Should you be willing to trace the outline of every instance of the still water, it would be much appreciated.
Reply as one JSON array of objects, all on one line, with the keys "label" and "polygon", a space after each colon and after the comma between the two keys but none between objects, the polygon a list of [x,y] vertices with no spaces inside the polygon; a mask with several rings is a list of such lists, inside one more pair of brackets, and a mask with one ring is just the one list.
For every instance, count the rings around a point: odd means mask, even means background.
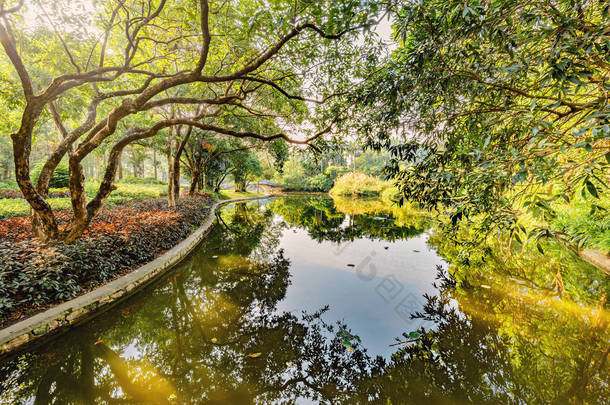
[{"label": "still water", "polygon": [[217,215],[217,223],[202,246],[162,279],[106,313],[36,349],[0,362],[0,404],[305,404],[309,403],[458,404],[610,403],[608,354],[610,350],[607,307],[608,277],[561,247],[546,246],[545,255],[525,249],[518,254],[498,243],[483,247],[454,242],[428,216],[411,209],[397,209],[377,200],[335,200],[319,196],[293,196],[225,206]]}]

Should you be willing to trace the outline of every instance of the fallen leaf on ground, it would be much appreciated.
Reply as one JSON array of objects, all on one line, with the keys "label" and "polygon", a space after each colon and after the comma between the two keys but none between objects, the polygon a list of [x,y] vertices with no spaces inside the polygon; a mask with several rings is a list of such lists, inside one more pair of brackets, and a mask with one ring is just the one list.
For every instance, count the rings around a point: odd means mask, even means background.
[{"label": "fallen leaf on ground", "polygon": [[248,354],[247,356],[251,358],[255,358],[260,356],[263,354],[259,352],[259,353]]},{"label": "fallen leaf on ground", "polygon": [[101,339],[97,341],[93,344],[96,345],[103,342],[103,339],[102,341]]}]

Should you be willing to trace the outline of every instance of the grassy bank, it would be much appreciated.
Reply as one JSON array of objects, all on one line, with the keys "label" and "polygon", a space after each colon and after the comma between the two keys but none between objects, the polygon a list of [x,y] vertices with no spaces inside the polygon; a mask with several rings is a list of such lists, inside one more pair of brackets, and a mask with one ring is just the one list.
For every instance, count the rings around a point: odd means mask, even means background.
[{"label": "grassy bank", "polygon": [[233,190],[221,190],[218,194],[218,198],[221,200],[225,200],[237,198],[253,198],[265,196],[265,194],[263,193],[251,192],[248,191],[244,192],[237,192]]}]

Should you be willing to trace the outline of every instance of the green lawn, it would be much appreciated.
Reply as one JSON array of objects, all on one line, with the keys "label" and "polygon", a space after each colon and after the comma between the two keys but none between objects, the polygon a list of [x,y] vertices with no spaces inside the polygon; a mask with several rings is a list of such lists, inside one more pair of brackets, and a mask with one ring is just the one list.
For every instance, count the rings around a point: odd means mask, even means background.
[{"label": "green lawn", "polygon": [[[117,183],[117,190],[113,191],[110,196],[106,201],[105,205],[110,206],[122,204],[127,202],[158,198],[167,195],[167,186],[160,184],[137,184]],[[28,203],[23,199],[0,199],[0,218],[5,218],[19,216],[25,216],[29,214],[30,210]],[[65,197],[61,198],[52,198],[46,199],[54,210],[60,210],[71,209],[71,205],[70,198]],[[95,194],[97,190],[98,184],[91,182],[86,184],[86,192],[88,197],[92,198]]]},{"label": "green lawn", "polygon": [[220,200],[225,200],[237,198],[261,197],[266,195],[262,193],[252,192],[236,192],[233,190],[221,190],[219,194],[218,193]]}]

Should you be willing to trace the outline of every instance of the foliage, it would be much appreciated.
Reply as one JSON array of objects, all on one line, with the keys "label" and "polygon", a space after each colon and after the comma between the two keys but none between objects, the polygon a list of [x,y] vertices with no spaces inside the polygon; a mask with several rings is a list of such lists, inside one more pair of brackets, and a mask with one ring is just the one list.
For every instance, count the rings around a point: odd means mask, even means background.
[{"label": "foliage", "polygon": [[[4,96],[0,105],[4,118],[0,148],[2,179],[10,169],[5,153],[12,142],[15,179],[32,209],[37,236],[45,241],[58,240],[70,242],[76,240],[101,208],[112,190],[120,159],[133,166],[133,177],[142,177],[149,150],[175,152],[178,157],[174,173],[178,173],[184,144],[174,134],[185,128],[198,130],[201,136],[217,135],[233,139],[270,142],[268,151],[279,168],[287,156],[286,142],[307,145],[330,132],[345,112],[336,103],[354,89],[354,82],[365,78],[374,66],[381,47],[375,36],[360,40],[387,8],[386,0],[372,0],[357,2],[275,0],[267,3],[257,0],[179,2],[131,0],[125,2],[99,1],[79,7],[66,0],[58,0],[44,5],[28,2],[15,2],[14,7],[1,8],[0,41],[4,52],[0,53],[0,93]],[[46,181],[36,188],[30,180],[30,163],[43,164],[40,176],[44,181],[62,159],[68,160],[71,192],[74,202],[74,219],[66,230],[59,231],[52,207],[46,201]],[[236,184],[242,188],[249,176],[261,175],[254,159],[233,166]],[[86,196],[83,185],[85,176],[103,178],[94,197]],[[200,165],[190,165],[197,185],[201,186]]]},{"label": "foliage", "polygon": [[[29,219],[13,218],[0,221],[0,252],[3,257],[0,268],[0,323],[12,322],[38,307],[70,299],[93,287],[105,282],[140,264],[150,261],[158,254],[172,247],[186,236],[203,221],[212,202],[209,194],[180,199],[175,209],[168,209],[166,201],[157,199],[144,201],[124,206],[104,209],[95,219],[83,237],[73,244],[60,244],[51,247],[41,244],[30,237],[31,228]],[[70,213],[65,211],[58,215],[64,225],[69,221]]]},{"label": "foliage", "polygon": [[[66,164],[59,164],[56,168],[51,177],[49,184],[49,188],[67,188],[69,185],[69,172],[68,168]],[[40,165],[35,166],[31,173],[32,181],[34,183],[36,183],[40,174],[42,168],[42,164],[38,164]]]},{"label": "foliage", "polygon": [[330,193],[332,196],[380,196],[387,188],[391,187],[391,184],[387,182],[363,173],[351,172],[338,177]]},{"label": "foliage", "polygon": [[329,160],[329,165],[322,170],[319,164],[311,164],[307,157],[300,156],[295,154],[290,157],[285,164],[281,173],[276,177],[276,181],[284,186],[285,189],[295,191],[328,192],[332,187],[337,177],[349,170],[342,166],[331,165]]},{"label": "foliage", "polygon": [[557,215],[551,223],[551,228],[553,232],[570,235],[570,240],[574,242],[581,247],[597,249],[610,255],[610,195],[606,194],[597,199],[587,198],[585,199],[577,197],[569,204],[559,202],[558,206],[553,208],[557,211]]},{"label": "foliage", "polygon": [[234,152],[229,154],[228,158],[232,165],[232,173],[235,185],[235,191],[241,192],[246,191],[246,187],[249,182],[260,177],[263,173],[263,169],[259,159],[252,151],[248,150]]},{"label": "foliage", "polygon": [[[403,42],[374,80],[365,84],[362,92],[356,99],[361,108],[353,113],[358,128],[371,147],[388,149],[392,155],[387,173],[396,179],[405,198],[446,213],[455,221],[485,215],[487,229],[506,229],[516,237],[537,239],[548,237],[550,224],[558,213],[552,206],[560,199],[570,201],[579,193],[596,197],[608,192],[610,109],[607,96],[610,55],[608,4],[604,1],[578,2],[563,0],[556,2],[514,0],[495,2],[442,0],[421,2],[402,2],[395,16],[396,34]],[[519,224],[520,213],[525,211],[536,217],[539,223],[534,229],[524,229]],[[391,139],[396,130],[402,140]]]},{"label": "foliage", "polygon": [[355,171],[364,173],[373,177],[383,177],[385,168],[389,162],[390,156],[388,152],[384,151],[377,151],[366,149],[360,155],[356,157],[354,163]]}]

